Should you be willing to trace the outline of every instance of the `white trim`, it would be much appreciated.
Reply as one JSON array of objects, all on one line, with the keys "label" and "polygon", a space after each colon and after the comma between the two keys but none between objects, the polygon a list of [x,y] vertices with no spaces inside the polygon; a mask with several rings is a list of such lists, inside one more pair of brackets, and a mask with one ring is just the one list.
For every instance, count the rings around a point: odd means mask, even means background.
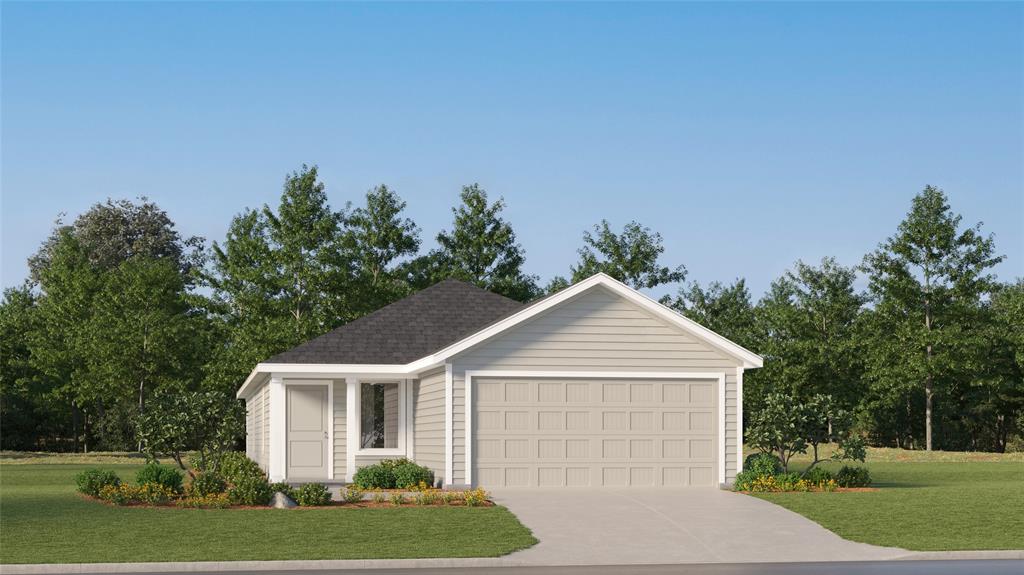
[{"label": "white trim", "polygon": [[376,379],[372,380],[362,379],[356,387],[356,401],[358,408],[357,413],[361,415],[361,384],[396,384],[398,388],[398,413],[397,448],[365,448],[359,447],[361,440],[361,417],[357,416],[356,423],[353,427],[357,440],[356,456],[406,456],[406,436],[407,432],[406,419],[406,379],[393,380],[389,379]]},{"label": "white trim", "polygon": [[[717,417],[719,422],[718,442],[719,483],[724,483],[726,474],[725,467],[726,457],[725,436],[726,405],[725,400],[726,372],[676,372],[622,371],[612,372],[608,371],[508,370],[466,370],[464,374],[466,405],[465,432],[465,446],[466,460],[465,483],[472,486],[472,447],[473,443],[472,422],[472,380],[476,378],[497,377],[531,378],[630,379],[693,379],[716,380],[718,384],[718,402]],[[451,371],[446,371],[447,376]]]},{"label": "white trim", "polygon": [[736,398],[737,404],[737,421],[736,430],[737,452],[736,472],[737,474],[743,471],[744,456],[743,453],[743,384],[744,367],[736,367],[737,389]]},{"label": "white trim", "polygon": [[[287,436],[287,388],[291,386],[327,386],[326,410],[327,428],[328,437],[326,438],[327,460],[327,473],[326,480],[334,479],[334,424],[333,401],[333,380],[313,379],[294,379],[282,378],[285,391],[285,435]],[[285,476],[287,479],[287,451],[285,451]],[[319,479],[311,477],[304,477],[300,479]],[[287,446],[287,437],[284,444]]]},{"label": "white trim", "polygon": [[271,482],[277,482],[285,479],[287,469],[286,462],[287,440],[286,433],[286,398],[283,378],[278,374],[270,374],[269,383],[269,414],[268,477]]},{"label": "white trim", "polygon": [[454,431],[453,412],[453,395],[454,391],[453,372],[452,364],[448,363],[445,366],[445,473],[444,484],[449,485],[453,484],[454,465],[453,456],[453,435]]},{"label": "white trim", "polygon": [[352,431],[357,427],[356,421],[358,421],[357,400],[358,387],[360,382],[358,378],[349,377],[345,379],[346,385],[346,470],[345,482],[351,483],[356,469],[356,453],[358,449],[358,435]]},{"label": "white trim", "polygon": [[726,376],[723,372],[719,380],[718,391],[718,400],[720,407],[718,414],[719,421],[718,430],[719,455],[718,459],[719,463],[719,484],[723,486],[726,482],[726,411],[725,407],[726,399]]},{"label": "white trim", "polygon": [[743,362],[745,369],[763,367],[763,361],[761,357],[607,275],[599,273],[557,293],[528,306],[516,313],[437,352],[407,364],[295,364],[259,363],[236,393],[237,398],[246,398],[262,375],[273,371],[285,374],[314,374],[325,377],[338,376],[389,377],[402,378],[417,374],[445,363],[450,357],[497,335],[591,289],[601,286],[644,308],[656,316],[682,329],[726,354]]},{"label": "white trim", "polygon": [[411,460],[415,459],[414,441],[415,435],[414,429],[415,425],[415,409],[414,386],[413,380],[407,379],[405,381],[406,392],[403,398],[406,403],[406,435],[406,457]]}]

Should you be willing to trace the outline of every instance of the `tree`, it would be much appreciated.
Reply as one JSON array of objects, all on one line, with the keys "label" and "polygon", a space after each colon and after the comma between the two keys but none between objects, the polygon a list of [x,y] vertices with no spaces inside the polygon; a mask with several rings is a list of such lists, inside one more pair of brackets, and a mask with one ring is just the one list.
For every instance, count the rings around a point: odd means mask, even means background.
[{"label": "tree", "polygon": [[286,177],[276,211],[265,205],[261,210],[247,210],[233,218],[224,242],[213,244],[212,266],[202,276],[212,292],[208,306],[216,317],[221,342],[206,369],[206,387],[231,394],[256,363],[301,342],[330,330],[358,316],[358,299],[352,279],[354,265],[343,241],[343,228],[347,216],[345,210],[335,211],[329,206],[324,186],[318,179],[317,167],[304,166]]},{"label": "tree", "polygon": [[[867,318],[868,363],[867,373],[873,387],[882,389],[879,394],[902,396],[907,403],[907,412],[914,412],[913,397],[915,390],[923,390],[925,449],[933,449],[933,412],[936,397],[949,393],[957,380],[959,367],[972,363],[971,356],[978,353],[980,300],[994,288],[994,277],[986,271],[1004,258],[995,255],[994,240],[981,234],[981,224],[960,231],[961,216],[952,213],[946,195],[939,189],[928,186],[912,200],[911,210],[900,224],[896,233],[865,258],[862,268],[869,275],[868,293],[874,306]],[[906,382],[914,382],[908,389]]]},{"label": "tree", "polygon": [[584,245],[579,251],[580,262],[571,268],[572,282],[577,282],[600,272],[604,273],[636,289],[651,288],[664,284],[682,282],[686,276],[685,266],[680,265],[673,268],[661,265],[659,260],[664,251],[662,236],[634,221],[625,225],[621,234],[614,233],[606,219],[594,227],[593,234],[586,230],[583,235]]},{"label": "tree", "polygon": [[450,277],[470,282],[480,287],[520,301],[528,301],[538,295],[537,278],[523,273],[522,269],[525,259],[524,250],[516,240],[516,236],[510,224],[499,216],[505,206],[503,198],[489,204],[487,193],[477,184],[463,187],[461,194],[462,205],[452,209],[454,217],[452,232],[443,231],[438,234],[437,241],[440,247],[430,255],[436,266],[433,282]]},{"label": "tree", "polygon": [[372,312],[408,294],[410,285],[405,280],[402,266],[403,258],[414,257],[420,247],[419,229],[411,219],[402,216],[406,203],[396,193],[382,184],[366,193],[366,204],[355,209],[347,220],[344,235],[344,245],[355,266],[355,285],[358,298],[356,317]]},{"label": "tree", "polygon": [[985,348],[978,365],[972,367],[973,374],[961,402],[963,408],[959,410],[967,421],[967,432],[971,438],[971,448],[1005,452],[1012,434],[1019,433],[1024,415],[1024,319],[1024,280],[1019,279],[1015,282],[998,286],[985,309]]},{"label": "tree", "polygon": [[[831,396],[818,394],[802,401],[787,393],[771,393],[766,396],[763,406],[752,415],[751,423],[746,435],[746,442],[756,449],[776,455],[782,463],[783,471],[787,473],[790,460],[794,455],[807,453],[809,448],[812,452],[812,462],[804,471],[805,476],[814,466],[825,460],[865,460],[865,447],[863,441],[851,432],[852,419],[847,411],[837,406]],[[827,444],[836,444],[838,448],[823,460],[820,447]]]},{"label": "tree", "polygon": [[662,302],[711,330],[745,347],[753,347],[756,341],[755,334],[755,315],[750,293],[741,277],[729,286],[716,281],[703,288],[695,282],[684,288],[680,288],[675,298],[663,297]]},{"label": "tree", "polygon": [[116,200],[109,199],[104,203],[98,203],[82,214],[70,225],[65,225],[59,217],[54,230],[38,251],[29,260],[30,277],[35,282],[39,281],[42,273],[51,263],[56,247],[65,233],[70,233],[78,242],[86,255],[90,265],[101,271],[115,268],[122,262],[137,256],[172,260],[185,277],[189,279],[191,270],[202,264],[203,238],[195,236],[184,238],[175,230],[174,224],[166,212],[145,197],[141,197],[138,204],[126,199]]},{"label": "tree", "polygon": [[[90,398],[110,407],[116,406],[124,408],[133,403],[138,413],[144,412],[147,395],[154,393],[179,393],[195,387],[201,379],[201,367],[205,362],[210,345],[205,315],[194,312],[188,300],[184,278],[171,260],[136,256],[124,262],[103,276],[103,285],[96,297],[93,312],[87,327],[88,339],[84,342],[87,350],[88,387],[92,390]],[[128,424],[124,439],[129,441],[133,433]]]},{"label": "tree", "polygon": [[765,358],[765,365],[745,381],[746,406],[754,410],[759,409],[762,398],[771,391],[784,390],[797,400],[804,401],[817,394],[829,394],[846,410],[854,410],[864,394],[861,380],[863,369],[857,347],[856,325],[865,300],[855,289],[856,273],[854,269],[841,266],[833,258],[824,258],[818,267],[798,261],[794,268],[772,283],[768,293],[759,303],[756,310],[756,348]]},{"label": "tree", "polygon": [[168,456],[195,479],[195,473],[183,462],[186,451],[197,450],[196,458],[209,465],[208,470],[216,472],[216,464],[224,453],[232,450],[238,438],[244,435],[244,410],[240,403],[217,392],[185,392],[164,395],[156,399],[154,408],[140,415],[136,421],[137,433],[141,443],[141,449],[149,459],[156,460],[162,456]]}]

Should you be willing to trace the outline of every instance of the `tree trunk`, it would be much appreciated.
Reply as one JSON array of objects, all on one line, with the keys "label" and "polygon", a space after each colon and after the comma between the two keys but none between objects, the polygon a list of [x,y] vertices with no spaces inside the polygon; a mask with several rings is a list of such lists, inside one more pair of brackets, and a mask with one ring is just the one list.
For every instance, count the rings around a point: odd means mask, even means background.
[{"label": "tree trunk", "polygon": [[[931,374],[926,378],[925,387],[926,409],[925,433],[926,451],[932,451],[933,446],[932,433],[933,392],[933,380]],[[928,346],[929,358],[931,354],[931,346]]]}]

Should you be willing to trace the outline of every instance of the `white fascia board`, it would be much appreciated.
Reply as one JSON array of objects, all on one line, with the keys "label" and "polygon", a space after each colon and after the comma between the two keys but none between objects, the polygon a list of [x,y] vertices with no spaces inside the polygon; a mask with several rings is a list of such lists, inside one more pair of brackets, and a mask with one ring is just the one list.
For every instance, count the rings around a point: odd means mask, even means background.
[{"label": "white fascia board", "polygon": [[598,273],[527,308],[436,353],[409,364],[416,371],[443,362],[454,355],[481,343],[562,303],[597,286],[602,286],[623,297],[682,329],[726,354],[743,362],[743,367],[750,369],[763,366],[763,359],[758,355],[746,349],[641,293],[605,274]]},{"label": "white fascia board", "polygon": [[369,380],[376,378],[388,378],[403,379],[414,373],[410,368],[412,364],[401,365],[393,364],[300,364],[278,363],[259,363],[236,393],[236,398],[245,399],[257,385],[271,373],[277,373],[286,378],[319,377],[327,378],[336,377],[355,377]]}]

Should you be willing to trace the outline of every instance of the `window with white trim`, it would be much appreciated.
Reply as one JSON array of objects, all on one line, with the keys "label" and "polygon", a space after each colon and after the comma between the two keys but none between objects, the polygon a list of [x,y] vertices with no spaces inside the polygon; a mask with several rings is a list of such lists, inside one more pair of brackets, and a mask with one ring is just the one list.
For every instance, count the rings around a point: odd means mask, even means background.
[{"label": "window with white trim", "polygon": [[360,449],[392,449],[399,448],[401,390],[398,382],[362,382],[360,392]]}]

